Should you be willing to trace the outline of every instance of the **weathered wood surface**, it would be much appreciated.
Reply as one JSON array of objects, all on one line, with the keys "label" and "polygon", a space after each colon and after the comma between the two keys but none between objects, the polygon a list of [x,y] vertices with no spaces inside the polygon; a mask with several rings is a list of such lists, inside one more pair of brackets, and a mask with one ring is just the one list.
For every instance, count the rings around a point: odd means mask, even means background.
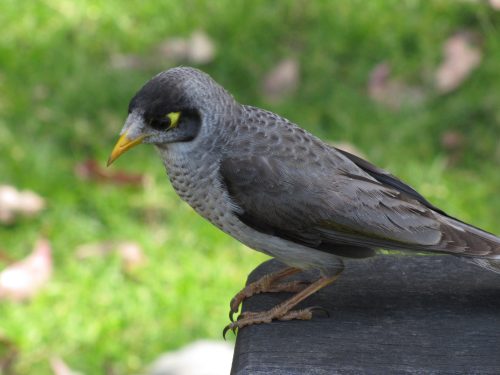
[{"label": "weathered wood surface", "polygon": [[[237,336],[232,374],[404,374],[500,374],[500,276],[450,256],[379,256],[368,260],[354,260],[346,262],[346,270],[336,283],[322,290],[302,303],[299,307],[319,305],[329,310],[330,317],[318,316],[310,321],[276,322],[244,328]],[[243,310],[256,311],[267,309],[291,295],[284,293],[256,295],[244,303]],[[266,273],[277,270],[284,265],[274,260],[260,265],[249,277],[249,281],[254,281]],[[310,280],[314,274],[310,273],[302,277]]]}]

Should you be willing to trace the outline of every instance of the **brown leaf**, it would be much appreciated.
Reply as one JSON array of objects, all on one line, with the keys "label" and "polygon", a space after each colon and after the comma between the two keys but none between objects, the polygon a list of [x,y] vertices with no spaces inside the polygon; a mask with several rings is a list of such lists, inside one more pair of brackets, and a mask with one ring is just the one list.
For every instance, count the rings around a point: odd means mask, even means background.
[{"label": "brown leaf", "polygon": [[159,45],[158,49],[160,56],[169,61],[174,63],[205,64],[211,62],[215,58],[216,50],[215,45],[211,38],[203,31],[198,30],[192,33],[189,38],[172,37],[166,40]]},{"label": "brown leaf", "polygon": [[368,84],[368,90],[370,97],[376,101],[380,102],[384,101],[385,92],[387,91],[387,87],[389,82],[391,72],[391,68],[389,62],[382,62],[375,66],[370,73],[370,76]]},{"label": "brown leaf", "polygon": [[424,93],[422,88],[409,86],[401,81],[391,77],[392,68],[388,62],[382,62],[375,66],[370,73],[368,84],[368,94],[373,100],[391,109],[398,109],[404,104],[419,104],[424,98]]},{"label": "brown leaf", "polygon": [[111,55],[110,64],[112,68],[120,70],[135,69],[144,69],[150,65],[146,59],[141,57],[137,55],[129,54],[115,53]]},{"label": "brown leaf", "polygon": [[52,259],[50,243],[45,239],[41,239],[37,241],[31,254],[23,260],[13,264],[4,269],[0,274],[0,299],[15,301],[23,301],[31,298],[47,283],[51,276],[52,270]]},{"label": "brown leaf", "polygon": [[131,173],[120,171],[114,171],[103,168],[96,160],[88,160],[75,166],[75,173],[80,179],[88,181],[95,181],[101,183],[120,185],[142,186],[145,182],[145,178],[144,175]]},{"label": "brown leaf", "polygon": [[15,344],[10,340],[0,335],[0,374],[10,375],[9,374],[15,375],[14,369],[14,365],[19,355],[19,351]]},{"label": "brown leaf", "polygon": [[7,251],[1,248],[0,249],[0,262],[2,263],[9,264],[13,262],[13,260],[11,256],[9,255]]},{"label": "brown leaf", "polygon": [[39,213],[45,206],[45,200],[32,191],[27,190],[21,191],[12,186],[6,185],[0,185],[0,223],[9,224],[13,223],[18,216],[25,216],[32,217]]},{"label": "brown leaf", "polygon": [[496,10],[500,10],[500,0],[489,0],[489,3],[492,8]]},{"label": "brown leaf", "polygon": [[263,93],[270,101],[278,101],[282,99],[287,95],[292,92],[298,87],[299,79],[299,72],[300,68],[299,63],[296,59],[288,58],[281,61],[270,71],[265,75],[262,86],[263,86]]},{"label": "brown leaf", "polygon": [[117,248],[117,250],[121,257],[123,266],[126,271],[131,271],[143,265],[145,261],[145,257],[141,248],[138,244],[131,242],[125,242],[120,244]]},{"label": "brown leaf", "polygon": [[54,357],[50,359],[50,364],[54,375],[79,375],[82,373],[76,371],[72,369],[59,357]]},{"label": "brown leaf", "polygon": [[104,242],[87,244],[79,246],[76,250],[75,254],[78,259],[87,259],[89,258],[106,256],[110,254],[115,253],[119,255],[122,261],[123,268],[127,271],[134,269],[142,265],[145,261],[145,257],[141,248],[136,242],[123,241],[119,242],[113,241],[106,241]]},{"label": "brown leaf", "polygon": [[458,163],[462,157],[465,144],[465,136],[459,131],[450,130],[445,132],[441,135],[441,144],[447,154],[446,163],[448,167],[452,167]]},{"label": "brown leaf", "polygon": [[210,63],[215,58],[216,52],[216,45],[206,32],[199,30],[193,32],[189,37],[185,38],[175,36],[167,39],[159,44],[155,51],[143,55],[116,53],[111,55],[110,62],[111,67],[115,69],[147,69],[158,68],[159,65],[164,66],[166,62],[162,61],[166,59],[168,64],[192,64],[197,65]]},{"label": "brown leaf", "polygon": [[441,93],[447,93],[456,89],[468,78],[471,72],[481,63],[482,53],[478,46],[478,37],[471,32],[463,31],[451,36],[446,42],[443,47],[444,59],[436,71],[435,76],[437,90]]},{"label": "brown leaf", "polygon": [[76,248],[75,254],[78,259],[85,259],[105,256],[113,252],[115,248],[115,243],[111,241],[105,242],[93,243],[81,245]]},{"label": "brown leaf", "polygon": [[463,134],[461,132],[455,131],[450,130],[445,132],[441,135],[441,143],[444,149],[448,151],[454,151],[459,150],[463,148],[465,139]]},{"label": "brown leaf", "polygon": [[188,53],[189,47],[187,39],[182,38],[178,37],[172,37],[162,42],[158,47],[158,51],[161,56],[162,57],[168,60],[176,63],[181,62],[187,60]]},{"label": "brown leaf", "polygon": [[198,64],[206,64],[210,62],[214,59],[216,50],[214,43],[211,39],[205,32],[201,31],[196,31],[192,33],[188,43],[188,52],[187,59],[189,63]]}]

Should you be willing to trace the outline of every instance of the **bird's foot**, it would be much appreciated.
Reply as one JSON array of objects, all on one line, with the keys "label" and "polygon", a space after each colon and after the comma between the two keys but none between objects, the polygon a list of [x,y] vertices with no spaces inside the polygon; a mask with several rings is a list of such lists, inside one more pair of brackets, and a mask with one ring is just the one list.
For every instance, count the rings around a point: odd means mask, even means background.
[{"label": "bird's foot", "polygon": [[308,308],[297,310],[292,310],[282,314],[279,310],[273,309],[267,311],[253,312],[245,312],[241,314],[236,321],[232,322],[224,328],[223,333],[224,340],[227,332],[230,330],[234,333],[239,329],[253,324],[270,323],[274,320],[288,321],[289,320],[309,320],[313,318],[313,313],[319,311],[325,313],[328,317],[330,316],[327,310],[319,306],[314,306]]},{"label": "bird's foot", "polygon": [[311,283],[310,282],[304,281],[292,281],[269,285],[267,288],[261,284],[257,285],[250,284],[241,291],[231,300],[230,307],[231,307],[230,314],[230,320],[234,322],[233,316],[239,309],[239,307],[244,300],[256,294],[262,293],[273,292],[298,292],[302,290]]},{"label": "bird's foot", "polygon": [[308,320],[312,318],[314,310],[315,311],[321,310],[325,312],[327,311],[317,306],[299,310],[292,310],[296,305],[306,298],[320,289],[334,282],[338,277],[341,271],[339,271],[339,274],[331,276],[325,277],[324,276],[302,289],[290,298],[279,304],[267,311],[255,312],[245,312],[240,315],[236,321],[234,321],[224,328],[223,333],[224,339],[228,330],[232,330],[233,332],[244,327],[255,324],[270,323],[274,320]]},{"label": "bird's foot", "polygon": [[299,281],[295,281],[279,283],[275,283],[279,280],[296,273],[300,271],[299,269],[290,267],[283,270],[273,273],[264,276],[258,280],[248,285],[233,297],[230,303],[230,308],[229,317],[232,322],[234,321],[233,316],[239,309],[239,307],[244,300],[256,294],[271,292],[297,292],[303,289],[310,284],[309,282]]}]

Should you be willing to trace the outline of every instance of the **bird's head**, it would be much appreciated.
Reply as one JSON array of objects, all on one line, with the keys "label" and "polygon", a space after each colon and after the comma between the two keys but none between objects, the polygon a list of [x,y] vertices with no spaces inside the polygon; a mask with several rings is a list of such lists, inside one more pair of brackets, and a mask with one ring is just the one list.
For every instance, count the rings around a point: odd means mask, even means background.
[{"label": "bird's head", "polygon": [[197,137],[202,127],[214,126],[214,121],[207,121],[214,118],[213,113],[221,113],[221,107],[234,102],[231,96],[225,90],[206,74],[196,69],[187,67],[178,67],[159,73],[143,86],[130,101],[128,111],[128,116],[115,146],[108,160],[108,166],[121,155],[132,147],[142,143],[154,144],[159,147],[165,147],[172,143],[191,142]]}]

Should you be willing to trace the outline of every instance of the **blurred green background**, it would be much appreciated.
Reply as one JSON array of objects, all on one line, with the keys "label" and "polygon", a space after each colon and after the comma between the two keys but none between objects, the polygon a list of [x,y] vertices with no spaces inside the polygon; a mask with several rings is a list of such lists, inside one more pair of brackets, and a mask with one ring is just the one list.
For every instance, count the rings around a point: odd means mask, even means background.
[{"label": "blurred green background", "polygon": [[[446,212],[499,234],[500,196],[500,13],[484,1],[206,1],[41,0],[37,1],[1,0],[0,11],[0,183],[33,190],[46,199],[47,207],[39,216],[0,227],[0,248],[14,260],[26,257],[38,237],[47,237],[53,245],[54,273],[50,283],[28,303],[0,302],[0,339],[15,346],[18,356],[14,369],[16,374],[50,374],[49,357],[60,356],[75,369],[87,374],[130,374],[139,372],[161,352],[173,349],[200,337],[220,338],[222,328],[226,325],[229,299],[243,286],[247,274],[266,257],[246,248],[205,222],[175,196],[154,149],[142,146],[120,158],[107,173],[118,170],[142,174],[148,182],[138,187],[81,180],[73,170],[88,158],[104,165],[127,113],[128,99],[155,73],[182,63],[161,50],[171,38],[188,38],[194,31],[204,31],[216,47],[215,57],[196,65],[213,76],[241,102],[263,107],[283,115],[324,139],[356,145],[368,159],[400,176]],[[480,63],[455,89],[445,93],[436,88],[436,72],[444,61],[443,48],[449,37],[463,33],[481,56]],[[135,241],[142,247],[147,262],[131,270],[124,270],[119,256],[93,257],[81,261],[74,253],[80,245],[107,241]],[[298,65],[298,81],[281,98],[270,100],[265,94],[263,79],[284,59],[289,58]],[[390,67],[390,78],[374,83],[374,67]]]}]

